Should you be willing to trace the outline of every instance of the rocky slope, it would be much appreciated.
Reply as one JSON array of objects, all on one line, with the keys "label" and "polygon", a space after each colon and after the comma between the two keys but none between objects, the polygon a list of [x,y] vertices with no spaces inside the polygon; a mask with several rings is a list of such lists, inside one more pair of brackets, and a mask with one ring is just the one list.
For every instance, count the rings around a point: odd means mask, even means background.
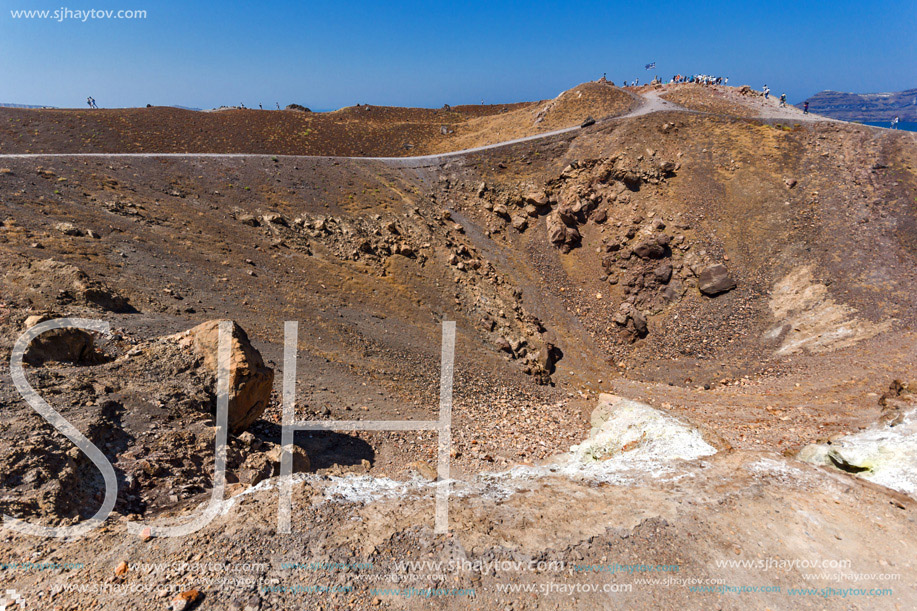
[{"label": "rocky slope", "polygon": [[[48,336],[31,347],[24,372],[36,390],[104,452],[120,481],[114,512],[103,528],[82,540],[55,541],[4,532],[0,538],[4,582],[39,606],[64,609],[168,608],[414,608],[421,602],[443,608],[604,608],[615,603],[637,608],[881,608],[914,606],[914,500],[826,461],[815,467],[793,457],[910,412],[916,367],[917,137],[815,119],[793,125],[718,112],[667,111],[610,120],[572,132],[446,159],[385,161],[296,157],[0,157],[0,360],[8,362],[19,334],[46,319],[64,316],[106,320],[112,335]],[[99,469],[25,403],[6,368],[0,371],[2,512],[45,525],[79,524],[96,511],[105,492]],[[435,420],[439,401],[440,322],[457,322],[451,462],[454,489],[448,537],[432,529],[438,437],[432,432],[301,432],[295,436],[294,534],[276,533],[284,325],[299,320],[298,419]],[[211,496],[214,459],[215,320],[236,321],[232,381],[235,419],[227,453],[227,502],[211,525],[188,537],[131,536],[126,524],[187,517]],[[891,588],[887,594],[824,594],[827,588]],[[838,576],[898,574],[898,582]],[[857,461],[848,437],[835,454]],[[404,560],[460,564],[404,566]]]}]

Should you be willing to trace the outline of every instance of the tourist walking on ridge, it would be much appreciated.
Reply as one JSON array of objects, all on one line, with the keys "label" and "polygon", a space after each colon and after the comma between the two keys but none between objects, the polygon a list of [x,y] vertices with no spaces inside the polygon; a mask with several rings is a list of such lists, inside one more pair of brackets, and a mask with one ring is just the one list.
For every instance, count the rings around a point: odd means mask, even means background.
[{"label": "tourist walking on ridge", "polygon": [[804,114],[808,114],[809,108],[809,102],[807,101],[804,102],[803,112]]},{"label": "tourist walking on ridge", "polygon": [[786,94],[782,93],[779,99],[779,106],[781,107],[785,107],[786,105]]},{"label": "tourist walking on ridge", "polygon": [[770,90],[766,84],[765,85],[763,89],[764,97],[766,100],[770,98],[769,97]]},{"label": "tourist walking on ridge", "polygon": [[891,125],[891,129],[898,129],[899,117],[897,116],[892,120]]},{"label": "tourist walking on ridge", "polygon": [[98,108],[96,104],[96,102],[93,97],[89,96],[87,99],[87,103],[90,108]]}]

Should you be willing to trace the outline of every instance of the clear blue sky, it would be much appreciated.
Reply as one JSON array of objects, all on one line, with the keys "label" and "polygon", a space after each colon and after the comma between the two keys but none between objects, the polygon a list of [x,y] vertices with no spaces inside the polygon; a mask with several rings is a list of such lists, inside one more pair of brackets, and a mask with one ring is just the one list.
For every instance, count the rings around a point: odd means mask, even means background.
[{"label": "clear blue sky", "polygon": [[[454,2],[318,2],[283,0],[236,2],[195,2],[188,0],[0,0],[0,102],[82,107],[90,94],[104,107],[175,104],[198,107],[299,103],[320,110],[360,103],[438,107],[445,103],[505,102],[548,98],[578,83],[608,74],[609,80],[649,80],[655,72],[643,68],[654,60],[663,79],[680,72],[729,75],[731,84],[768,85],[775,94],[784,92],[795,102],[823,89],[864,92],[917,88],[917,1],[754,2],[747,0],[660,2],[510,2],[488,1]],[[11,9],[59,9],[63,6],[72,9],[146,9],[144,20],[69,20],[12,19]]]}]

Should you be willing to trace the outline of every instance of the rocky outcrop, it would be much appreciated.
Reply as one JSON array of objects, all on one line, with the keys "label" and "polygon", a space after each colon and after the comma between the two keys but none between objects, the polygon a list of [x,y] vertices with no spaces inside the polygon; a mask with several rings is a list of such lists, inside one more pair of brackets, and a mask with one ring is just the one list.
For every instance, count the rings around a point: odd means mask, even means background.
[{"label": "rocky outcrop", "polygon": [[74,265],[51,259],[45,259],[30,262],[27,266],[8,273],[2,281],[9,289],[27,298],[35,308],[48,309],[66,305],[80,305],[112,312],[129,312],[134,311],[127,299],[118,294],[101,282],[90,279],[88,275]]},{"label": "rocky outcrop", "polygon": [[[102,355],[95,350],[93,334],[79,328],[61,328],[47,331],[33,339],[24,352],[23,361],[31,365],[41,365],[47,362],[70,362],[78,364],[94,364],[102,361]],[[49,315],[34,315],[27,318],[23,327],[27,330],[42,322],[55,318]]]}]

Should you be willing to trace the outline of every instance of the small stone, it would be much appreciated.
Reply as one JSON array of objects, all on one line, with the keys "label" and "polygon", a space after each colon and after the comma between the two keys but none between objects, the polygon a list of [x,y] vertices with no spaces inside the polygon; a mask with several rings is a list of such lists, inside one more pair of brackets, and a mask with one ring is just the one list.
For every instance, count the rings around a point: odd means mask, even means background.
[{"label": "small stone", "polygon": [[262,215],[262,221],[269,224],[274,224],[278,225],[287,226],[288,222],[284,216],[278,213],[274,212],[270,212]]},{"label": "small stone", "polygon": [[520,232],[524,232],[527,228],[528,224],[526,217],[521,215],[514,215],[511,221],[512,225],[516,230]]},{"label": "small stone", "polygon": [[526,194],[524,199],[527,204],[537,207],[542,207],[548,205],[550,200],[544,191],[534,191]]},{"label": "small stone", "polygon": [[83,232],[73,224],[68,222],[62,222],[55,225],[55,229],[59,232],[65,235],[78,237],[83,235]]},{"label": "small stone", "polygon": [[698,278],[698,288],[701,293],[710,296],[715,296],[736,288],[737,284],[735,280],[731,277],[727,268],[724,265],[718,264],[709,267],[702,271]]},{"label": "small stone", "polygon": [[171,611],[185,611],[188,609],[199,599],[200,595],[199,591],[193,589],[180,593],[171,600],[170,607]]}]

